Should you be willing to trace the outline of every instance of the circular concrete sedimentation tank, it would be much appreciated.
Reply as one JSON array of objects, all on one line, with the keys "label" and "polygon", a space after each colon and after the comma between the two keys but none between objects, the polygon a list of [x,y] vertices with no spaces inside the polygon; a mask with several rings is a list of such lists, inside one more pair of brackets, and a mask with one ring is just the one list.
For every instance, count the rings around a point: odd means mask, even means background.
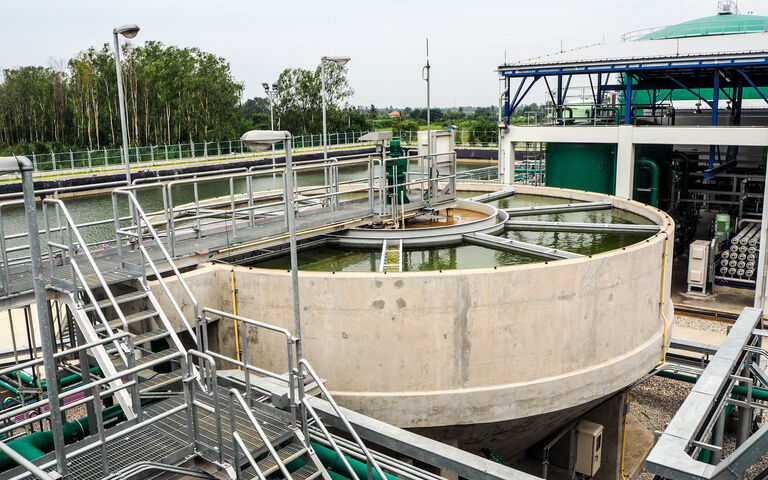
[{"label": "circular concrete sedimentation tank", "polygon": [[[660,231],[636,243],[583,257],[506,266],[392,273],[301,271],[300,284],[304,353],[341,405],[400,427],[411,428],[475,452],[485,445],[508,456],[535,442],[605,398],[637,380],[661,361],[667,321],[674,317],[669,295],[674,224],[666,213],[635,201],[584,192],[543,187],[516,186],[518,194],[553,197],[571,202],[592,202],[610,198],[615,208],[660,226]],[[211,289],[212,280],[227,286],[234,270],[238,314],[292,329],[291,277],[287,270],[209,265],[187,275],[201,303],[232,310],[229,289]],[[279,371],[284,368],[284,342],[254,330],[248,337],[249,361]],[[234,352],[233,326],[222,322],[218,328],[218,347],[223,353]],[[503,187],[497,184],[474,184],[461,187],[477,191],[493,191]]]}]

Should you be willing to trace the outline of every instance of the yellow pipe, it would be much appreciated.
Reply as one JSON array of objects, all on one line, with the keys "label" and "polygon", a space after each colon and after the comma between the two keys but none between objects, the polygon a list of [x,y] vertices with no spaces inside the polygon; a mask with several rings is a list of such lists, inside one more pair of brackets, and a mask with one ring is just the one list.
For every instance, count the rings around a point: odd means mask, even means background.
[{"label": "yellow pipe", "polygon": [[624,471],[625,453],[626,437],[628,409],[629,405],[629,391],[627,391],[625,395],[624,409],[622,439],[621,453],[620,464],[620,475],[622,479],[626,480],[630,478]]},{"label": "yellow pipe", "polygon": [[[237,309],[236,292],[235,277],[234,266],[231,270],[231,289],[233,310],[233,314],[237,317]],[[242,362],[241,358],[241,354],[239,333],[238,320],[233,319],[234,325],[234,332],[236,347],[236,355],[238,362]],[[241,368],[238,364],[239,371]]]},{"label": "yellow pipe", "polygon": [[664,323],[663,336],[662,355],[661,362],[655,367],[657,368],[665,362],[667,350],[667,340],[668,320],[665,315],[664,310],[664,298],[666,277],[666,273],[668,242],[668,235],[664,242],[664,248],[662,272],[661,295],[659,305],[661,317],[663,318]]},{"label": "yellow pipe", "polygon": [[[663,334],[662,357],[661,362],[655,367],[657,368],[665,363],[667,348],[667,339],[668,321],[664,312],[664,298],[666,279],[666,272],[668,245],[668,235],[664,242],[664,247],[662,273],[661,294],[659,303],[661,316],[664,322]],[[626,439],[627,421],[629,401],[629,390],[625,395],[622,434],[622,440],[620,462],[620,475],[623,480],[627,480],[631,477],[624,472]]]}]

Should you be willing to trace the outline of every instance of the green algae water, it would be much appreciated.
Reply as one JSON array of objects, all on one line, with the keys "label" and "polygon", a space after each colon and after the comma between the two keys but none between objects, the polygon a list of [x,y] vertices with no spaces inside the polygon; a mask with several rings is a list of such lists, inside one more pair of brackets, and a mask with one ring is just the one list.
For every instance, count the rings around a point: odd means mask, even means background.
[{"label": "green algae water", "polygon": [[[403,271],[423,271],[457,269],[486,268],[541,262],[546,260],[541,258],[474,245],[463,245],[405,249],[403,261]],[[507,231],[501,235],[507,238],[586,255],[590,255],[631,245],[645,240],[650,235],[644,234]],[[307,271],[377,272],[382,250],[330,246],[325,246],[298,252],[299,269]],[[537,215],[514,217],[526,220],[596,223],[650,224],[649,220],[633,213],[615,209],[606,210]],[[566,199],[543,196],[518,195],[487,203],[498,208],[509,208],[536,205],[552,205],[569,203]],[[264,261],[251,263],[246,265],[259,268],[286,269],[290,267],[288,255]],[[458,198],[470,198],[482,192],[459,192]]]}]

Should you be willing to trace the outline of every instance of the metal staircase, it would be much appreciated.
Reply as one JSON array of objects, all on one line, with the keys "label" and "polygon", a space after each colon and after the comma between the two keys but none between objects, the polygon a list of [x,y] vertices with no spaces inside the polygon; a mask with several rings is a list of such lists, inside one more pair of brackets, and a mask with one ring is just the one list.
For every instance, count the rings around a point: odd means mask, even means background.
[{"label": "metal staircase", "polygon": [[[144,366],[173,353],[185,353],[186,349],[149,286],[146,271],[154,271],[164,290],[187,327],[193,341],[197,341],[175,299],[171,295],[143,244],[147,236],[159,242],[157,234],[153,228],[142,228],[141,222],[132,231],[118,230],[117,241],[120,249],[130,247],[121,245],[121,234],[132,236],[134,243],[130,258],[137,264],[131,264],[123,260],[108,262],[97,259],[86,247],[86,243],[63,202],[57,199],[44,199],[43,209],[49,258],[59,258],[61,265],[49,261],[51,280],[70,299],[67,303],[78,333],[87,344],[128,332],[110,344],[93,347],[89,352],[105,376],[114,376],[128,368]],[[144,394],[172,386],[180,381],[180,364],[174,361],[174,365],[162,365],[154,368],[168,370],[161,373],[151,369],[139,372],[140,393]],[[114,394],[129,420],[137,416],[129,394],[123,389]],[[139,218],[147,218],[133,196],[128,196],[133,216]],[[187,290],[196,312],[197,303],[192,293]],[[56,217],[56,227],[51,227],[50,217]],[[48,215],[51,207],[55,210],[55,215]]]}]

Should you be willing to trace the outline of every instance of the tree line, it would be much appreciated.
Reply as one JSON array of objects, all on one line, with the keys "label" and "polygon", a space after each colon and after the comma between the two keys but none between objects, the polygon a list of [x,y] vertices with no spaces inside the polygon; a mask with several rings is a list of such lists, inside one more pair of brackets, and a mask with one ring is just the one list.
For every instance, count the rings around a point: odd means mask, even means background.
[{"label": "tree line", "polygon": [[[128,136],[132,144],[167,143],[216,140],[238,136],[241,132],[240,100],[243,86],[232,77],[229,64],[225,59],[195,48],[180,48],[150,41],[138,48],[126,43],[121,51],[126,108]],[[100,49],[89,48],[68,61],[65,68],[30,66],[4,70],[0,87],[0,145],[15,146],[17,150],[45,151],[66,148],[81,148],[96,149],[116,146],[122,143],[115,62],[111,49],[106,45]]]},{"label": "tree line", "polygon": [[[270,127],[270,100],[261,96],[242,101],[243,84],[233,77],[228,60],[196,48],[183,48],[150,41],[140,46],[123,43],[121,54],[129,141],[131,145],[168,144],[236,139],[248,129],[265,129]],[[108,44],[99,49],[91,47],[59,66],[27,66],[3,70],[0,79],[0,154],[112,148],[122,145],[114,53]],[[354,93],[348,82],[346,67],[326,63],[327,121],[328,133],[384,129],[403,131],[417,130],[425,125],[426,109],[406,107],[395,118],[388,115],[393,110],[351,106],[348,101]],[[322,133],[321,65],[313,69],[287,68],[278,77],[278,89],[274,96],[275,128],[291,131],[295,136]],[[461,129],[470,130],[477,141],[496,130],[496,107],[459,109],[431,109],[431,120],[436,128],[454,125]]]}]

